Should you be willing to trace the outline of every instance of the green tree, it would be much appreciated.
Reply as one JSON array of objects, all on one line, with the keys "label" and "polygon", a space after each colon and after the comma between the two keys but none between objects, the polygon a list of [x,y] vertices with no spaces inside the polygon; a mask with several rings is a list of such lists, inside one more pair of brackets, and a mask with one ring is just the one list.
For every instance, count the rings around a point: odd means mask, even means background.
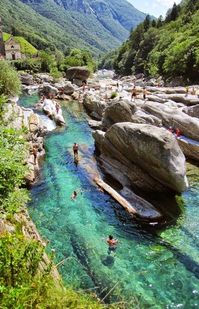
[{"label": "green tree", "polygon": [[21,91],[21,85],[20,80],[16,71],[11,65],[9,62],[5,61],[0,61],[0,95],[5,94],[3,95],[9,96],[13,96],[18,95]]}]

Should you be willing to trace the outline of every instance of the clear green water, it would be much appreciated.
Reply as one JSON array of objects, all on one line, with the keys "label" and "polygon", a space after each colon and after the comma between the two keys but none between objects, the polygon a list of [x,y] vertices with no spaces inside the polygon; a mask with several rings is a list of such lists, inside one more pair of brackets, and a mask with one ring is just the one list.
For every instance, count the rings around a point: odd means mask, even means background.
[{"label": "clear green water", "polygon": [[[45,138],[46,157],[42,170],[42,180],[31,189],[32,199],[29,209],[30,214],[40,233],[44,238],[49,240],[48,249],[56,249],[56,263],[66,259],[64,265],[58,267],[65,281],[78,289],[94,289],[102,298],[115,286],[106,301],[110,302],[124,300],[127,304],[127,308],[136,308],[133,304],[136,298],[140,308],[199,308],[199,227],[198,223],[199,213],[199,201],[198,168],[189,173],[192,180],[191,187],[183,196],[184,204],[179,215],[162,231],[146,230],[128,217],[118,204],[113,201],[109,196],[98,191],[91,180],[95,174],[96,164],[93,158],[94,146],[90,130],[86,121],[83,109],[78,103],[70,102],[63,105],[63,113],[67,124],[67,128],[57,130]],[[105,239],[110,233],[120,240],[115,257],[108,257]],[[71,149],[74,141],[80,144],[80,162],[77,168],[74,164]],[[83,192],[73,202],[70,198],[73,191],[81,188]],[[32,104],[37,101],[36,96],[28,99],[22,97],[21,104],[26,105],[26,101]]]}]

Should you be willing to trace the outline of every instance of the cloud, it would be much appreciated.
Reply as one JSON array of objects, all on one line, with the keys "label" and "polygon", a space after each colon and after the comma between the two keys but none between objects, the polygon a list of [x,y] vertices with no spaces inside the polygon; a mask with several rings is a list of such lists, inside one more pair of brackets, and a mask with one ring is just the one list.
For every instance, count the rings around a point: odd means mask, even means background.
[{"label": "cloud", "polygon": [[137,8],[142,11],[146,13],[148,13],[154,15],[158,17],[160,15],[165,15],[168,9],[172,7],[174,3],[178,4],[182,1],[180,0],[127,0],[130,2]]}]

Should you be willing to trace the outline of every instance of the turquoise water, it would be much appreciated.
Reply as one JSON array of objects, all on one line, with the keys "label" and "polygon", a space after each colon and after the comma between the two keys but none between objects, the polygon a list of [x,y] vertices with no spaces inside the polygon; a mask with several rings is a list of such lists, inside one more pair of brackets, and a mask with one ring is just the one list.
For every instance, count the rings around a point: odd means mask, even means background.
[{"label": "turquoise water", "polygon": [[[66,128],[59,129],[48,135],[45,142],[46,152],[46,158],[42,168],[41,181],[31,189],[32,199],[29,209],[30,214],[42,237],[49,240],[48,250],[55,249],[56,253],[56,262],[65,261],[59,268],[65,282],[78,289],[90,289],[98,294],[103,299],[112,288],[111,293],[105,298],[105,302],[114,302],[123,300],[126,304],[126,308],[135,308],[135,303],[139,304],[138,308],[199,308],[199,227],[198,223],[199,213],[199,190],[197,179],[192,181],[190,189],[183,195],[184,204],[176,217],[172,216],[162,230],[147,229],[132,221],[119,205],[108,196],[97,189],[92,180],[98,174],[96,162],[93,156],[94,150],[94,142],[81,105],[73,102],[63,104],[63,113],[67,124]],[[112,234],[120,241],[115,256],[107,256],[106,236]],[[78,166],[73,163],[72,149],[73,142],[80,144],[80,160]],[[38,98],[34,97],[22,98],[21,104],[25,105],[36,103]],[[81,190],[76,200],[72,201],[70,197],[74,190]],[[192,175],[197,176],[198,171],[196,167]]]}]

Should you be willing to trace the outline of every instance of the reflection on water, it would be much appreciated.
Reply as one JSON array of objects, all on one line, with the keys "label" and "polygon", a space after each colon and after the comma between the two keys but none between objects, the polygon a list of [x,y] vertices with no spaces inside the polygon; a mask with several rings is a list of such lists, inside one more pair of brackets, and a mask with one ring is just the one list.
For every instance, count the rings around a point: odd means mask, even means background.
[{"label": "reflection on water", "polygon": [[[189,189],[183,196],[184,203],[178,212],[169,199],[164,205],[170,223],[161,230],[143,228],[139,223],[133,222],[121,207],[106,194],[99,191],[94,184],[90,176],[96,167],[95,159],[91,160],[94,150],[93,140],[81,105],[73,102],[67,103],[63,109],[65,120],[68,125],[66,129],[57,130],[46,138],[46,159],[43,165],[41,182],[33,187],[29,211],[42,236],[50,241],[48,249],[55,248],[57,262],[66,259],[64,264],[58,268],[65,281],[76,288],[93,288],[102,299],[111,291],[104,301],[109,302],[124,300],[127,304],[127,308],[136,308],[133,304],[135,299],[139,302],[141,308],[194,308],[199,306],[199,227],[198,223],[199,211],[199,196],[198,183],[194,182],[194,186]],[[108,256],[106,238],[110,233],[119,240],[118,247],[115,256]],[[75,141],[80,145],[80,160],[78,165],[74,164],[72,152],[72,146]],[[76,200],[72,201],[70,197],[74,190],[80,190]]]}]

